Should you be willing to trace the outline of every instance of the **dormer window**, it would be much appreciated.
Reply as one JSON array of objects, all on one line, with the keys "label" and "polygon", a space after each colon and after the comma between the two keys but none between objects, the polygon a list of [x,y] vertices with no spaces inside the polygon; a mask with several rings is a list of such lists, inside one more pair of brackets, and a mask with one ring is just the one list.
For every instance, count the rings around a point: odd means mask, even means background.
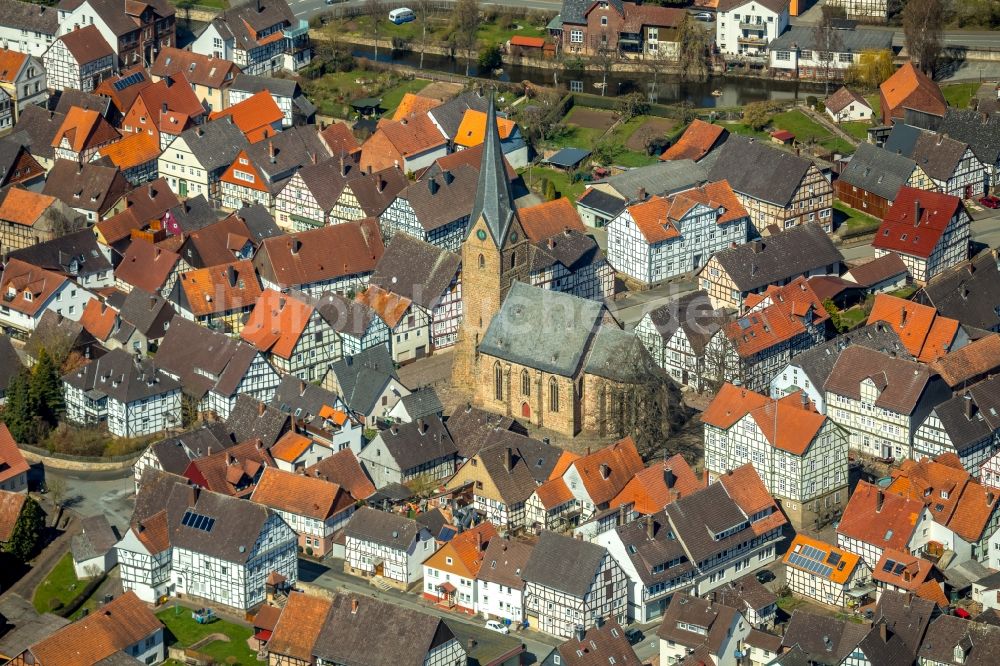
[{"label": "dormer window", "polygon": [[942,499],[948,499],[949,497],[949,492],[943,489],[940,491],[940,495]]},{"label": "dormer window", "polygon": [[29,291],[25,291],[23,295],[25,301],[31,302],[33,299],[32,293]]}]

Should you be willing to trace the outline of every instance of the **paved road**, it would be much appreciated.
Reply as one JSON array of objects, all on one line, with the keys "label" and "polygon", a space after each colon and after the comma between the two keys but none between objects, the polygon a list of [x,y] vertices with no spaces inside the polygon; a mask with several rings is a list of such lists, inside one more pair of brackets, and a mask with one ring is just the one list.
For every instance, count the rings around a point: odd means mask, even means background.
[{"label": "paved road", "polygon": [[64,472],[50,468],[45,471],[47,483],[51,485],[53,479],[59,478],[65,480],[67,489],[66,495],[67,507],[80,516],[84,517],[103,513],[107,516],[110,523],[123,532],[129,523],[134,505],[134,488],[131,468],[123,472],[110,473]]}]

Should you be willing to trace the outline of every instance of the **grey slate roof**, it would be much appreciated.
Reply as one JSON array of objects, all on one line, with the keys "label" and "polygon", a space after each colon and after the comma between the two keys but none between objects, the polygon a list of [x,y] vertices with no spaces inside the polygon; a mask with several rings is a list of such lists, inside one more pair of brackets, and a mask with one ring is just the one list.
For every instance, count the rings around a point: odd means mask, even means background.
[{"label": "grey slate roof", "polygon": [[[506,360],[550,373],[568,377],[576,373],[583,359],[590,341],[600,324],[603,306],[594,301],[514,282],[500,311],[492,320],[480,345],[480,352]],[[531,340],[534,344],[524,344],[525,340]]]},{"label": "grey slate roof", "polygon": [[[752,530],[747,517],[734,500],[730,497],[722,483],[717,482],[695,493],[680,498],[666,506],[665,510],[674,532],[683,543],[691,558],[696,562],[704,561],[716,554],[745,541]],[[715,540],[713,535],[730,529],[745,522],[746,527],[723,539]]]},{"label": "grey slate roof", "polygon": [[810,663],[825,666],[839,666],[864,638],[869,630],[868,626],[828,616],[815,614],[800,610],[795,610],[786,628],[781,645],[786,648],[797,646],[809,656]]},{"label": "grey slate roof", "polygon": [[149,361],[137,359],[123,349],[115,349],[63,377],[63,382],[93,397],[106,396],[120,402],[127,403],[150,398],[174,391],[181,387],[178,382],[165,374],[157,371]]},{"label": "grey slate roof", "polygon": [[522,578],[528,583],[532,583],[566,593],[572,596],[581,597],[585,596],[595,581],[597,573],[608,552],[603,546],[550,531],[543,531],[522,573]]},{"label": "grey slate roof", "polygon": [[525,428],[511,417],[494,414],[468,404],[451,413],[446,422],[449,432],[459,449],[459,455],[463,458],[470,458],[486,447],[491,445],[496,434],[509,432],[527,436],[527,432]]},{"label": "grey slate roof", "polygon": [[38,267],[76,279],[104,271],[112,270],[111,264],[100,249],[93,231],[89,229],[83,229],[51,240],[38,243],[9,253],[8,258],[21,260]]},{"label": "grey slate roof", "polygon": [[1000,374],[969,387],[965,393],[956,395],[937,405],[934,409],[946,433],[960,456],[970,447],[992,436],[995,432],[1000,431]]},{"label": "grey slate roof", "polygon": [[276,389],[270,402],[270,406],[287,415],[296,413],[297,410],[301,410],[296,418],[307,423],[320,418],[319,413],[324,406],[335,406],[337,402],[337,395],[317,385],[303,381],[292,375],[288,375],[283,378]]},{"label": "grey slate roof", "polygon": [[320,208],[327,213],[331,211],[340,197],[347,182],[363,175],[358,163],[359,153],[349,156],[336,155],[319,163],[307,165],[299,170],[298,174],[315,199]]},{"label": "grey slate roof", "polygon": [[885,621],[890,631],[899,637],[910,653],[912,662],[920,645],[932,617],[936,611],[936,602],[915,595],[884,588],[881,593],[875,612],[875,620]]},{"label": "grey slate roof", "polygon": [[427,233],[468,216],[474,207],[478,188],[482,188],[481,172],[467,165],[462,165],[452,171],[427,176],[409,185],[399,194],[399,198],[406,200],[412,209],[417,221]]},{"label": "grey slate roof", "polygon": [[192,460],[212,454],[235,444],[224,424],[217,422],[212,422],[200,427],[154,443],[148,449],[156,459],[161,469],[165,472],[181,475]]},{"label": "grey slate roof", "polygon": [[[890,49],[892,45],[893,33],[888,31],[859,28],[848,30],[834,30],[830,45],[837,45],[832,50],[839,53],[849,52],[858,54],[867,49],[882,50]],[[769,43],[768,50],[825,50],[827,46],[826,40],[821,40],[813,26],[790,26],[787,30]]]},{"label": "grey slate roof", "polygon": [[429,114],[449,139],[453,139],[467,110],[472,109],[487,113],[489,103],[485,96],[474,92],[466,92],[455,97],[429,111]]},{"label": "grey slate roof", "polygon": [[783,282],[815,269],[842,262],[844,257],[821,228],[817,224],[807,223],[783,231],[762,239],[717,252],[715,256],[740,291],[747,292],[769,285]]},{"label": "grey slate roof", "polygon": [[708,175],[710,181],[727,180],[734,192],[784,207],[789,204],[810,167],[814,164],[809,160],[770,146],[760,141],[737,135],[731,135],[719,150],[719,156]]},{"label": "grey slate roof", "polygon": [[448,433],[441,418],[436,415],[432,415],[425,418],[402,424],[395,424],[379,433],[379,438],[389,454],[404,473],[444,458],[453,458],[457,453],[457,448]]},{"label": "grey slate roof", "polygon": [[507,234],[512,222],[518,217],[510,190],[510,185],[506,172],[506,165],[497,126],[495,100],[491,94],[487,112],[483,156],[478,176],[478,183],[469,223],[469,228],[483,217],[497,247],[504,247],[507,243]]},{"label": "grey slate roof", "polygon": [[299,126],[289,128],[270,137],[252,144],[245,148],[248,159],[267,180],[267,184],[272,195],[277,194],[298,168],[328,158],[329,154],[319,137],[313,126]]},{"label": "grey slate roof", "polygon": [[[615,531],[622,542],[631,561],[644,585],[650,586],[673,579],[693,570],[694,566],[687,558],[683,545],[677,540],[668,536],[670,527],[663,511],[616,527]],[[656,570],[660,565],[664,565],[677,559],[681,563]],[[648,535],[651,529],[653,538]]]},{"label": "grey slate roof", "polygon": [[516,589],[523,590],[524,581],[521,575],[526,564],[533,550],[533,546],[525,541],[514,540],[497,536],[490,540],[483,556],[483,564],[477,576],[477,580],[501,584]]},{"label": "grey slate roof", "polygon": [[872,193],[888,201],[894,201],[901,186],[905,185],[916,167],[916,163],[907,157],[878,147],[873,144],[861,142],[847,166],[840,176],[840,180],[846,183]]},{"label": "grey slate roof", "polygon": [[291,421],[288,414],[277,408],[261,403],[249,395],[242,394],[237,397],[236,402],[226,422],[226,426],[232,434],[232,438],[237,442],[244,442],[250,440],[260,440],[266,448],[271,448],[291,427]]},{"label": "grey slate roof", "polygon": [[900,340],[898,335],[892,327],[879,323],[875,323],[841,335],[834,339],[795,355],[791,363],[801,369],[815,388],[822,390],[840,355],[841,351],[849,346],[859,346],[886,352],[894,352],[897,356],[912,361],[912,357]]},{"label": "grey slate roof", "polygon": [[931,305],[938,310],[939,315],[959,320],[963,325],[988,330],[1000,330],[1000,271],[993,251],[987,251],[969,261],[952,268],[936,276],[915,295],[914,300],[920,303]]},{"label": "grey slate roof", "polygon": [[702,354],[711,338],[729,319],[724,311],[714,309],[706,291],[696,290],[683,295],[653,310],[648,315],[657,332],[665,341],[669,341],[678,329],[682,330],[696,353]]},{"label": "grey slate roof", "polygon": [[345,535],[364,541],[380,544],[388,547],[405,551],[414,540],[422,529],[426,529],[415,520],[399,514],[386,512],[368,507],[361,507],[352,515],[345,528]]},{"label": "grey slate roof", "polygon": [[184,131],[180,136],[203,168],[210,172],[230,166],[237,156],[239,152],[249,146],[247,139],[237,126],[227,118],[208,122]]},{"label": "grey slate roof", "polygon": [[610,219],[612,219],[622,212],[626,206],[626,201],[596,188],[588,188],[577,202],[577,206],[582,206],[600,212]]},{"label": "grey slate roof", "polygon": [[973,152],[980,161],[987,165],[998,165],[1000,161],[1000,112],[984,114],[974,110],[957,109],[949,107],[938,128],[939,131],[957,140],[969,144]]},{"label": "grey slate roof", "polygon": [[75,536],[72,541],[72,550],[74,561],[80,562],[104,555],[113,548],[120,538],[103,513],[84,518],[81,522],[83,532]]},{"label": "grey slate roof", "polygon": [[600,181],[606,183],[630,202],[638,201],[638,193],[641,188],[647,195],[666,196],[703,184],[709,180],[709,173],[702,164],[689,160],[675,160],[673,161],[662,161],[655,164],[628,170]]},{"label": "grey slate roof", "polygon": [[609,326],[602,326],[598,330],[591,347],[584,370],[586,373],[620,382],[639,383],[643,378],[665,374],[657,365],[644,345],[634,334]]},{"label": "grey slate roof", "polygon": [[168,210],[182,231],[188,234],[202,229],[218,221],[219,217],[209,203],[203,193],[196,196],[188,198]]},{"label": "grey slate roof", "polygon": [[28,105],[20,113],[11,135],[29,146],[33,155],[53,160],[55,150],[51,144],[55,136],[65,119],[65,114],[48,111],[40,106],[34,105]]},{"label": "grey slate roof", "polygon": [[531,245],[529,251],[528,266],[530,271],[534,273],[557,265],[561,265],[571,272],[576,272],[587,266],[605,261],[605,255],[594,238],[574,229],[564,229],[561,233],[536,242]]},{"label": "grey slate roof", "polygon": [[435,307],[456,276],[461,266],[461,255],[430,244],[404,233],[397,233],[389,242],[370,279],[370,283],[407,298],[422,308],[431,309]]},{"label": "grey slate roof", "polygon": [[[960,663],[966,666],[988,666],[996,663],[996,658],[1000,651],[1000,627],[974,622],[950,615],[941,615],[931,622],[917,656],[921,663],[936,663],[953,664]],[[960,648],[963,657],[962,661],[955,661],[955,648]]]},{"label": "grey slate roof", "polygon": [[356,355],[343,357],[332,364],[330,370],[336,378],[341,390],[341,398],[351,410],[363,414],[369,414],[373,410],[378,399],[390,380],[399,380],[387,345],[381,344],[369,348]]},{"label": "grey slate roof", "polygon": [[190,395],[200,398],[213,389],[224,397],[233,395],[257,354],[256,350],[248,344],[179,317],[175,317],[157,352],[155,365],[180,378],[184,391]]},{"label": "grey slate roof", "polygon": [[230,90],[249,92],[253,94],[266,90],[274,96],[291,97],[302,93],[296,80],[272,77],[258,76],[245,73],[241,73],[236,75],[231,85]]},{"label": "grey slate roof", "polygon": [[915,146],[919,138],[924,131],[920,128],[900,122],[893,123],[892,129],[884,144],[884,148],[891,152],[906,156],[912,155]]},{"label": "grey slate roof", "polygon": [[[592,0],[563,0],[561,12],[561,16],[564,23],[582,24],[586,24],[586,19],[585,15],[588,9],[594,4]],[[624,15],[624,9],[622,0],[611,0],[610,4],[620,15]]]},{"label": "grey slate roof", "polygon": [[176,312],[170,304],[158,294],[152,294],[135,287],[125,298],[119,313],[122,322],[149,339],[158,339],[165,335]]},{"label": "grey slate roof", "polygon": [[111,98],[101,95],[85,92],[70,88],[61,91],[55,110],[57,113],[64,114],[68,113],[70,109],[75,106],[83,109],[94,110],[98,111],[101,116],[107,117],[111,107]]},{"label": "grey slate roof", "polygon": [[434,388],[428,386],[402,397],[400,401],[411,419],[415,420],[419,418],[423,418],[433,416],[440,416],[444,408]]},{"label": "grey slate roof", "polygon": [[48,612],[38,615],[32,604],[15,593],[7,592],[0,601],[0,616],[6,629],[0,640],[0,655],[18,655],[31,646],[50,636],[63,627],[69,624],[70,620]]},{"label": "grey slate roof", "polygon": [[[335,596],[324,625],[313,647],[312,654],[327,663],[346,664],[353,666],[422,666],[431,650],[455,640],[455,635],[444,621],[435,616],[360,594],[348,593]],[[379,627],[388,628],[392,633],[383,640],[373,640],[373,632]],[[464,646],[460,662],[465,663]]]}]

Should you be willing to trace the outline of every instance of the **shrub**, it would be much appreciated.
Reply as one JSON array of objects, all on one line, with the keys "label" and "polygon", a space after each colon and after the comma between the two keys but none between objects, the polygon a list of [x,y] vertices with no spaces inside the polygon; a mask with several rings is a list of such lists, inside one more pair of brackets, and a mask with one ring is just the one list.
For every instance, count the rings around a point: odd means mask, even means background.
[{"label": "shrub", "polygon": [[553,181],[547,181],[545,193],[545,197],[547,201],[551,201],[557,199],[557,193],[555,185]]},{"label": "shrub", "polygon": [[812,95],[808,95],[806,99],[806,104],[811,107],[815,107],[818,101],[817,97]]}]

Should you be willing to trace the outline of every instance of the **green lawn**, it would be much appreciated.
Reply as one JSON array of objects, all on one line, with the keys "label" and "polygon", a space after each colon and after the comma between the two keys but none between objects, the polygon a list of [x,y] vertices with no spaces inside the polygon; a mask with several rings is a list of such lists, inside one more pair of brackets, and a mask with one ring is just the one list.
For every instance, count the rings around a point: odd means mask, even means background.
[{"label": "green lawn", "polygon": [[[535,191],[541,193],[540,184],[543,178],[545,178],[554,183],[556,190],[561,196],[569,198],[574,203],[583,191],[586,185],[582,180],[575,183],[571,182],[572,173],[552,168],[544,167],[533,167],[531,170],[531,183]],[[526,184],[529,180],[526,169],[523,173]]]},{"label": "green lawn", "polygon": [[858,327],[867,319],[866,315],[863,309],[859,307],[849,309],[839,312],[833,318],[838,331],[848,331]]},{"label": "green lawn", "polygon": [[[71,553],[67,552],[56,564],[36,589],[33,599],[33,604],[38,613],[51,612],[68,604],[82,591],[87,582],[76,579]],[[51,602],[55,599],[59,601],[58,606],[54,607]]]},{"label": "green lawn", "polygon": [[625,149],[622,149],[616,156],[614,160],[615,165],[632,168],[637,167],[646,166],[657,163],[659,161],[657,156],[653,156]]},{"label": "green lawn", "polygon": [[833,206],[834,210],[835,226],[846,224],[849,230],[857,234],[876,230],[881,222],[876,218],[867,214],[852,208],[839,201],[834,201]]},{"label": "green lawn", "polygon": [[386,116],[391,116],[392,112],[398,107],[403,97],[407,92],[416,93],[429,85],[430,81],[426,79],[415,78],[410,80],[400,82],[399,84],[385,91],[382,95],[382,107],[387,111]]},{"label": "green lawn", "polygon": [[500,28],[496,23],[482,23],[478,26],[477,33],[477,39],[481,45],[503,44],[507,42],[512,36],[517,35],[531,37],[544,37],[547,33],[544,25],[540,26],[531,26],[520,24],[520,27],[506,28]]},{"label": "green lawn", "polygon": [[780,597],[777,600],[777,606],[787,613],[791,614],[796,608],[806,605],[804,600],[789,595]]},{"label": "green lawn", "polygon": [[856,138],[860,141],[867,141],[867,131],[871,124],[865,121],[852,121],[850,122],[843,122],[839,125],[842,130],[848,134]]},{"label": "green lawn", "polygon": [[795,136],[797,142],[802,143],[818,142],[830,136],[830,131],[799,110],[792,110],[774,115],[771,124],[775,127],[792,132]]},{"label": "green lawn", "polygon": [[866,100],[872,108],[874,121],[877,124],[881,122],[882,115],[881,108],[880,94],[877,92],[865,96]]},{"label": "green lawn", "polygon": [[221,619],[206,625],[197,624],[191,617],[191,610],[182,606],[165,608],[157,613],[157,617],[166,625],[170,635],[167,640],[168,646],[176,644],[180,647],[189,647],[209,634],[220,633],[230,638],[230,642],[214,641],[202,647],[198,650],[214,659],[216,663],[231,663],[225,660],[232,656],[237,660],[232,662],[241,666],[257,665],[256,653],[250,650],[246,642],[253,632],[250,628],[232,623]]},{"label": "green lawn", "polygon": [[[537,37],[547,35],[544,25],[534,26],[522,24],[524,19],[515,20],[515,27],[502,28],[496,23],[480,22],[477,28],[477,40],[480,47],[489,45],[506,43],[513,35]],[[420,20],[396,25],[387,20],[380,20],[378,26],[378,35],[380,46],[389,46],[393,38],[398,38],[408,42],[415,46],[423,36],[423,26]],[[352,18],[333,21],[325,28],[337,34],[350,34],[370,38],[374,37],[374,25],[370,16],[360,16]],[[429,44],[440,44],[444,42],[450,30],[450,13],[441,12],[432,15],[427,26]]]},{"label": "green lawn", "polygon": [[954,83],[940,86],[942,93],[949,106],[963,109],[968,107],[979,86],[977,83]]},{"label": "green lawn", "polygon": [[547,145],[557,149],[569,147],[579,148],[588,150],[592,149],[596,142],[604,134],[601,130],[586,128],[567,122],[566,124],[567,130],[560,136],[554,139],[547,141]]},{"label": "green lawn", "polygon": [[852,154],[856,149],[856,147],[847,141],[837,136],[831,136],[821,141],[818,143],[832,153],[839,153],[843,155]]},{"label": "green lawn", "polygon": [[890,292],[889,291],[889,295],[904,299],[909,299],[919,288],[915,285],[908,285],[894,291]]},{"label": "green lawn", "polygon": [[727,122],[720,122],[729,132],[746,136],[750,136],[758,138],[766,139],[770,138],[767,132],[759,130],[755,130],[743,123]]}]

